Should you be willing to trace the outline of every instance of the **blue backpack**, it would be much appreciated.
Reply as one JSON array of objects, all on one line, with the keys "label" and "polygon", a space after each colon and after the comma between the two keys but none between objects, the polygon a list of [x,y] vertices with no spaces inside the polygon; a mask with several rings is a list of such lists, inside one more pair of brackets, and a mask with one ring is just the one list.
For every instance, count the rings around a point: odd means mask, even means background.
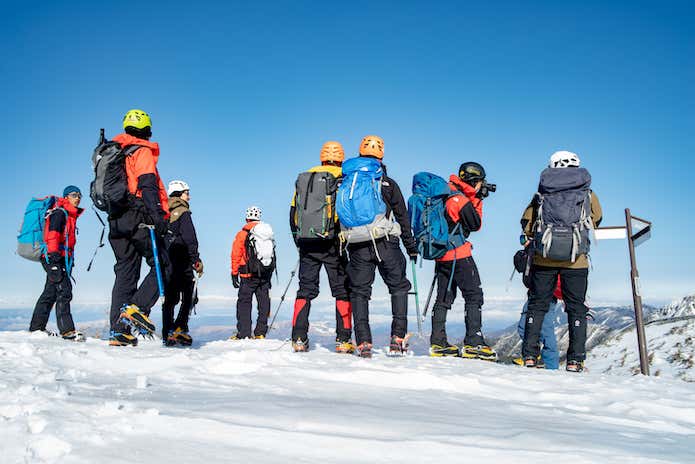
[{"label": "blue backpack", "polygon": [[381,180],[383,176],[383,170],[379,161],[373,158],[357,157],[346,160],[342,165],[343,181],[337,192],[336,209],[341,225],[349,229],[370,224],[380,215],[384,215],[387,209],[381,194]]},{"label": "blue backpack", "polygon": [[452,191],[447,181],[437,175],[426,172],[419,172],[413,178],[412,190],[413,194],[408,201],[408,208],[414,237],[421,255],[424,259],[433,260],[440,258],[446,254],[446,252],[464,244],[465,238],[461,229],[461,225],[457,223],[453,230],[449,231],[449,224],[446,216],[445,203],[451,196],[460,194]]},{"label": "blue backpack", "polygon": [[32,198],[25,209],[24,217],[17,240],[17,254],[22,257],[29,260],[39,262],[41,258],[46,252],[46,246],[43,235],[45,220],[48,215],[55,206],[56,200],[56,196],[49,196],[42,198]]}]

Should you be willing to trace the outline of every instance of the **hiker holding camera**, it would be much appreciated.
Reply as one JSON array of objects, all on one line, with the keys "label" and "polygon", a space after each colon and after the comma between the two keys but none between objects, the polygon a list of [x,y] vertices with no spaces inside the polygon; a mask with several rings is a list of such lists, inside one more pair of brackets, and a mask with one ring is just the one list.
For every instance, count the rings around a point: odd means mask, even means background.
[{"label": "hiker holding camera", "polygon": [[541,174],[538,191],[524,212],[521,221],[524,236],[533,248],[534,256],[530,271],[528,311],[522,352],[523,362],[526,367],[536,367],[540,350],[539,338],[544,318],[549,308],[559,275],[568,319],[569,337],[566,370],[572,372],[580,372],[584,370],[585,351],[587,327],[587,308],[585,303],[588,281],[590,234],[592,228],[598,227],[602,218],[601,206],[596,195],[591,189],[591,177],[588,171],[580,166],[580,159],[574,152],[558,151],[551,156],[549,166]]},{"label": "hiker holding camera", "polygon": [[[484,302],[479,273],[472,255],[472,245],[467,239],[471,232],[480,230],[482,223],[482,215],[483,199],[496,190],[496,185],[487,183],[485,170],[478,162],[466,162],[460,166],[458,175],[450,175],[449,186],[452,191],[444,205],[447,222],[450,226],[450,239],[456,246],[451,248],[441,257],[436,260],[435,271],[437,282],[437,296],[432,313],[432,328],[430,354],[434,356],[457,356],[495,361],[497,357],[495,351],[485,342],[482,332],[482,323],[481,308]],[[448,342],[445,328],[447,315],[456,297],[457,288],[465,299],[465,315],[466,335],[461,349]]]}]

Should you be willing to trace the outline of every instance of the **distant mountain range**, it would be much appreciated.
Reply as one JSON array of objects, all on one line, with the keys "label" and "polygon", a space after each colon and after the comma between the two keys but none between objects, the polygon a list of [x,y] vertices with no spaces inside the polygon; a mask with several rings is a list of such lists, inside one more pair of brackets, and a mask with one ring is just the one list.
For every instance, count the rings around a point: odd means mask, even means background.
[{"label": "distant mountain range", "polygon": [[[695,381],[695,314],[695,295],[691,295],[660,308],[649,306],[644,307],[651,375],[670,376],[690,381]],[[587,350],[588,354],[587,365],[593,372],[618,372],[628,374],[639,374],[639,364],[637,351],[636,332],[634,326],[634,311],[632,306],[617,306],[591,308],[594,319],[588,325]],[[508,362],[521,354],[521,343],[514,324],[495,340],[494,346],[502,362]],[[566,315],[563,311],[556,322],[556,332],[560,349],[561,358],[564,358],[568,343],[567,324]]]}]

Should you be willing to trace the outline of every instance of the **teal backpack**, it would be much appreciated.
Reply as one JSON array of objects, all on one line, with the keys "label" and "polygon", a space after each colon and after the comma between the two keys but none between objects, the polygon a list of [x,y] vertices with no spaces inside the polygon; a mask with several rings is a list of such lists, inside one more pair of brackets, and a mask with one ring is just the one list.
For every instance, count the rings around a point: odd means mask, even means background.
[{"label": "teal backpack", "polygon": [[44,227],[47,216],[54,210],[57,199],[55,196],[49,196],[42,198],[32,198],[29,202],[25,210],[24,216],[17,239],[17,254],[22,257],[31,261],[40,262],[41,256],[46,254],[46,246],[43,235]]}]

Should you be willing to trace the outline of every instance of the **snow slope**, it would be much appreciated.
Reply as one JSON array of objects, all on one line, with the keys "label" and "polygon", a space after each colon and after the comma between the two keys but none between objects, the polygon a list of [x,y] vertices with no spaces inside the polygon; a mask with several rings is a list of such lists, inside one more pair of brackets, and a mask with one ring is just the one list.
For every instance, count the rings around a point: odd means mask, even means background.
[{"label": "snow slope", "polygon": [[70,343],[38,333],[0,332],[0,431],[3,463],[48,462],[74,463],[245,462],[361,463],[366,462],[561,462],[639,463],[692,462],[695,439],[695,384],[662,378],[626,377],[531,370],[471,360],[417,356],[393,359],[380,353],[371,360],[335,354],[319,346],[307,354],[292,354],[288,345],[281,340],[211,341],[196,344],[190,349],[165,349],[155,340],[134,348],[112,348],[104,341],[90,338],[85,344]]}]

